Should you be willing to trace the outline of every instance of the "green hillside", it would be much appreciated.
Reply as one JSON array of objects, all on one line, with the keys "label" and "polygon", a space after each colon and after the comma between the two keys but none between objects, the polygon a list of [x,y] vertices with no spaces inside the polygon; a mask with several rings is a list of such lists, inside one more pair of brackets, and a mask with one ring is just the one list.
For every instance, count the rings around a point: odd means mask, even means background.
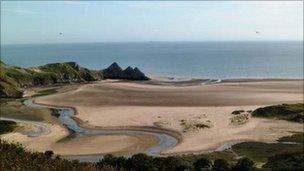
[{"label": "green hillside", "polygon": [[299,103],[297,104],[287,104],[277,105],[262,107],[257,109],[252,112],[252,116],[258,117],[275,118],[280,119],[297,122],[303,123],[304,121],[304,105],[303,103]]},{"label": "green hillside", "polygon": [[23,68],[12,66],[7,65],[1,61],[0,72],[1,70],[0,85],[0,97],[3,98],[11,97],[15,98],[22,97],[22,90],[27,87],[47,85],[55,84],[60,83],[73,83],[86,82],[99,80],[103,78],[103,75],[101,71],[90,70],[79,66],[76,62],[55,63],[49,64],[37,67],[29,68]]}]

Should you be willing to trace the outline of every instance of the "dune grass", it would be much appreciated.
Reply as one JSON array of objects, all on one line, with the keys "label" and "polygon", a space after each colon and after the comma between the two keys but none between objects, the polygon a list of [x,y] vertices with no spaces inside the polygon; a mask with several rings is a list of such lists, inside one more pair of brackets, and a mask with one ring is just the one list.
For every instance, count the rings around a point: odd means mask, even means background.
[{"label": "dune grass", "polygon": [[6,117],[16,119],[26,120],[35,121],[43,121],[45,117],[45,113],[46,114],[50,111],[47,109],[29,108],[23,104],[21,99],[12,100],[8,99],[1,99],[0,107],[1,117]]},{"label": "dune grass", "polygon": [[232,148],[239,156],[245,156],[257,162],[267,162],[267,159],[272,156],[283,153],[292,152],[302,151],[303,149],[303,144],[291,144],[273,143],[253,142],[245,142],[234,145]]},{"label": "dune grass", "polygon": [[257,117],[275,118],[280,119],[286,120],[290,121],[303,123],[304,121],[304,105],[303,103],[300,103],[296,104],[287,104],[268,106],[260,108],[257,109],[252,112],[252,116]]},{"label": "dune grass", "polygon": [[293,135],[282,137],[277,140],[280,142],[291,142],[300,143],[304,143],[304,132],[296,132],[298,133],[294,133]]}]

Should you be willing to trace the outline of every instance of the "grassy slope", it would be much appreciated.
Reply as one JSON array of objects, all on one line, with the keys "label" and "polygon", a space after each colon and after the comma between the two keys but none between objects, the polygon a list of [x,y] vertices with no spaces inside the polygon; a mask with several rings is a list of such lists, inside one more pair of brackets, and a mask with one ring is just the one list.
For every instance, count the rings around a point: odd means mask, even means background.
[{"label": "grassy slope", "polygon": [[257,109],[252,112],[252,116],[257,117],[276,118],[291,121],[303,123],[304,121],[304,104],[302,103],[298,103],[300,104],[287,104],[268,106],[260,108]]},{"label": "grassy slope", "polygon": [[[11,144],[4,141],[3,142],[0,138],[0,149],[1,153],[0,158],[0,170],[4,170],[2,171],[9,170],[97,170],[94,166],[93,164],[85,163],[73,162],[62,159],[58,157],[53,157],[50,155],[43,153],[33,152],[27,151],[19,144]],[[108,169],[111,170],[115,170],[113,169]]]},{"label": "grassy slope", "polygon": [[291,142],[300,143],[304,143],[304,132],[298,132],[300,133],[296,133],[290,136],[288,136],[282,137],[277,140],[280,142]]},{"label": "grassy slope", "polygon": [[[168,168],[167,171],[174,170],[185,170],[183,169],[178,169],[179,165],[187,166],[188,170],[193,170],[196,161],[206,157],[201,155],[183,156],[176,156],[160,158],[156,157],[151,157],[144,155],[134,155],[128,159],[123,157],[108,157],[100,162],[96,163],[80,163],[76,161],[69,161],[61,158],[57,156],[53,156],[52,152],[48,152],[42,153],[27,151],[19,144],[8,143],[4,141],[0,140],[0,151],[3,153],[0,156],[0,170],[69,170],[126,170],[123,168],[128,168],[132,170],[141,170],[135,168],[145,168],[148,166],[149,169],[143,169],[146,170],[160,170],[157,168]],[[267,164],[263,166],[263,168],[270,169],[299,170],[303,169],[304,156],[304,152],[294,152],[292,153],[288,153],[280,154],[273,156],[269,157]],[[243,169],[233,169],[236,170],[241,170],[245,169],[243,166]],[[231,163],[230,163],[230,166],[236,165]],[[209,161],[214,164],[214,159],[213,161]],[[251,171],[255,168],[250,168]],[[120,169],[116,166],[122,167]],[[212,165],[211,167],[208,170],[212,169]],[[137,156],[142,156],[140,158]]]},{"label": "grassy slope", "polygon": [[48,109],[42,108],[31,108],[26,106],[22,104],[22,100],[20,99],[13,100],[9,99],[1,99],[1,104],[0,102],[1,108],[0,106],[1,117],[5,117],[9,118],[25,120],[36,121],[45,121],[45,120],[49,122],[54,120],[54,118],[52,118],[50,114],[52,112]]},{"label": "grassy slope", "polygon": [[92,81],[99,80],[103,78],[102,71],[97,71],[91,70],[78,66],[75,62],[57,63],[49,64],[41,66],[35,68],[31,68],[25,69],[26,68],[15,67],[9,66],[1,62],[0,71],[1,69],[0,82],[0,97],[4,98],[7,97],[13,97],[15,98],[22,97],[22,88],[24,88],[39,85],[49,85],[59,83],[82,82]]},{"label": "grassy slope", "polygon": [[240,156],[245,156],[257,162],[263,162],[261,163],[267,162],[268,158],[277,154],[285,153],[290,152],[295,152],[303,150],[303,144],[286,144],[276,143],[272,143],[252,142],[245,142],[243,143],[237,144],[232,147],[233,150]]},{"label": "grassy slope", "polygon": [[276,155],[269,158],[267,163],[264,166],[263,164],[263,168],[267,169],[278,170],[288,170],[292,171],[299,170],[299,171],[304,169],[304,153],[303,151],[299,151],[297,152],[289,153],[285,153]]}]

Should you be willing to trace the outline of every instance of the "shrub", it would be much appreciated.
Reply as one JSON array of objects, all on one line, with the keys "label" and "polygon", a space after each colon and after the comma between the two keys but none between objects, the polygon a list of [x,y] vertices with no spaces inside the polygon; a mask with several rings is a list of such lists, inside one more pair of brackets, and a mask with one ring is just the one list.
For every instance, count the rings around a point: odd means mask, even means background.
[{"label": "shrub", "polygon": [[211,160],[204,158],[200,158],[202,159],[198,159],[193,165],[195,170],[198,171],[207,171],[212,169],[212,164]]},{"label": "shrub", "polygon": [[235,110],[237,111],[234,111],[230,114],[236,115],[240,114],[246,111],[242,110]]},{"label": "shrub", "polygon": [[255,169],[254,164],[254,162],[250,159],[246,157],[239,159],[236,165],[232,167],[232,170],[235,171],[253,171]]},{"label": "shrub", "polygon": [[127,159],[126,163],[126,167],[127,169],[129,168],[138,171],[147,171],[152,170],[153,166],[153,157],[149,156],[145,155],[147,154],[139,153],[141,154],[136,154],[131,157],[132,158]]},{"label": "shrub", "polygon": [[276,118],[286,120],[303,123],[304,121],[304,104],[302,103],[298,103],[300,104],[284,104],[280,105],[268,106],[260,108],[257,109],[252,112],[252,116],[261,117]]},{"label": "shrub", "polygon": [[17,123],[13,121],[4,120],[0,120],[0,134],[3,134],[11,132],[17,127]]},{"label": "shrub", "polygon": [[216,171],[226,171],[230,169],[229,163],[225,160],[223,159],[218,159],[214,161],[213,170]]},{"label": "shrub", "polygon": [[278,154],[268,158],[268,162],[264,165],[262,167],[267,169],[282,170],[303,170],[304,168],[304,152],[302,151],[299,152],[287,153]]},{"label": "shrub", "polygon": [[44,152],[46,153],[44,153],[46,157],[51,158],[54,154],[54,152],[50,150],[46,151]]}]

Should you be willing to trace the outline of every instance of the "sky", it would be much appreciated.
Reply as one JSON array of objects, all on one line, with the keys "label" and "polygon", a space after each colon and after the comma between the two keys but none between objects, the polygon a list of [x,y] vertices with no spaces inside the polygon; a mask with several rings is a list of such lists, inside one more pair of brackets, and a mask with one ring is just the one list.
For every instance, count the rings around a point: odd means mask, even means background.
[{"label": "sky", "polygon": [[245,2],[235,1],[216,1],[218,2],[196,1],[189,2],[181,1],[144,2],[136,1],[118,2],[110,1],[106,2],[96,1],[52,1],[1,1],[1,44],[24,44],[90,42],[151,41],[263,41],[286,40],[299,40],[303,41],[303,1],[294,1],[290,2],[278,1],[249,1]]}]

